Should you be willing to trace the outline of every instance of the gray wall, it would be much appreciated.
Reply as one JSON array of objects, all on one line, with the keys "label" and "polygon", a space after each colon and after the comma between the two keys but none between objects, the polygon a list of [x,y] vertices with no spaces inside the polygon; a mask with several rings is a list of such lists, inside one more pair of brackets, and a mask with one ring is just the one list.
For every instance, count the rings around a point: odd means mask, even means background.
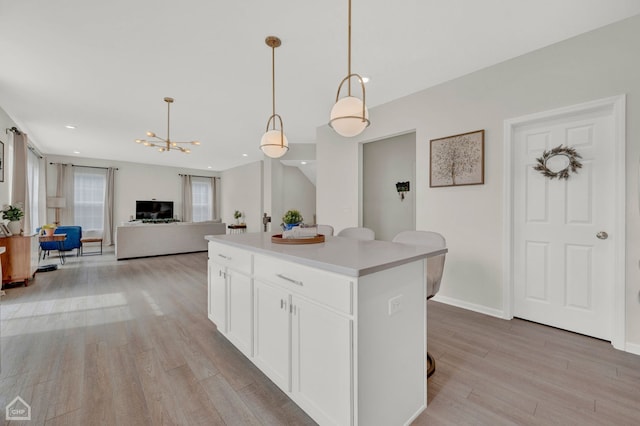
[{"label": "gray wall", "polygon": [[[377,239],[390,241],[400,231],[415,230],[415,132],[404,135],[364,144],[363,149],[363,204],[362,208],[363,226],[374,230]],[[410,191],[406,193],[403,201],[396,190],[395,183],[410,181]]]}]

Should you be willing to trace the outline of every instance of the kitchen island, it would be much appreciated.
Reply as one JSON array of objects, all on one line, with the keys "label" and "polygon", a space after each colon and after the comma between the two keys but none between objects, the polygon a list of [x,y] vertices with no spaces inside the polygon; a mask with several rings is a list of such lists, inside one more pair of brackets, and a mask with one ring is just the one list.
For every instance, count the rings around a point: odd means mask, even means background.
[{"label": "kitchen island", "polygon": [[324,243],[300,245],[275,244],[268,233],[208,236],[208,315],[220,332],[319,424],[362,425],[382,424],[389,425],[408,424],[426,408],[426,257],[444,255],[447,250],[378,241],[361,241],[338,237],[327,237]]}]

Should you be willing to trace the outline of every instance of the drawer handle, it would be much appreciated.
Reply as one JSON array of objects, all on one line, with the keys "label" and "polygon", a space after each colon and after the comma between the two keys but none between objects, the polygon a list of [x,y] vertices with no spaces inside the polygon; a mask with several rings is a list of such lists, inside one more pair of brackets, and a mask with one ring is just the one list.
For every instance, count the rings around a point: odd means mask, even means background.
[{"label": "drawer handle", "polygon": [[226,256],[222,254],[218,254],[218,256],[226,260],[229,260],[230,262],[231,258],[231,257]]},{"label": "drawer handle", "polygon": [[299,286],[303,286],[303,282],[301,281],[295,280],[286,276],[282,274],[276,274],[276,276],[282,279],[290,282],[294,284]]}]

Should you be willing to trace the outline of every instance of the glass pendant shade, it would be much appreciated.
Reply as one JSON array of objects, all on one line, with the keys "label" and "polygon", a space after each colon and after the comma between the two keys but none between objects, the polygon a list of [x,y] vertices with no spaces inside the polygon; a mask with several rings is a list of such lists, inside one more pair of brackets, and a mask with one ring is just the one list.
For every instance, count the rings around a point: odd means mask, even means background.
[{"label": "glass pendant shade", "polygon": [[260,147],[264,154],[271,158],[279,158],[285,155],[288,150],[288,141],[286,137],[281,130],[268,130],[262,137]]},{"label": "glass pendant shade", "polygon": [[370,123],[368,117],[368,109],[364,106],[364,119],[363,116],[363,101],[357,97],[347,96],[338,100],[331,110],[330,119],[330,126],[339,134],[344,137],[352,137],[361,133]]}]

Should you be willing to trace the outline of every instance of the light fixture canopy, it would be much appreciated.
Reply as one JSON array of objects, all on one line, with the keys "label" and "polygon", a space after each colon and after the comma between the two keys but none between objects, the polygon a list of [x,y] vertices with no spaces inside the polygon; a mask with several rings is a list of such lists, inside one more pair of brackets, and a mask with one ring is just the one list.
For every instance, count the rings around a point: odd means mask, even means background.
[{"label": "light fixture canopy", "polygon": [[170,138],[170,106],[174,101],[174,99],[170,97],[165,97],[164,100],[167,104],[167,138],[165,139],[161,138],[151,131],[146,132],[147,137],[158,139],[161,142],[154,141],[150,141],[143,139],[136,139],[135,142],[148,147],[157,148],[159,152],[164,152],[172,150],[180,151],[187,154],[191,152],[191,150],[181,145],[200,145],[200,141],[192,141],[184,142],[172,141]]},{"label": "light fixture canopy", "polygon": [[[352,137],[361,133],[370,123],[368,116],[368,110],[366,106],[366,92],[363,79],[360,75],[351,72],[351,0],[348,0],[348,74],[342,81],[339,86],[336,97],[336,102],[331,111],[329,125],[340,135],[346,137]],[[362,93],[362,100],[352,95],[351,90],[351,80],[355,78],[359,82]],[[340,100],[340,94],[342,87],[347,82],[348,95]]]},{"label": "light fixture canopy", "polygon": [[[266,130],[261,139],[260,148],[264,154],[271,158],[279,158],[286,154],[289,148],[287,139],[284,133],[282,119],[280,115],[275,113],[275,48],[281,46],[281,40],[275,36],[267,36],[264,43],[272,49],[272,114],[269,118],[266,126]],[[279,123],[279,130],[275,127]],[[271,125],[271,130],[269,129]]]}]

